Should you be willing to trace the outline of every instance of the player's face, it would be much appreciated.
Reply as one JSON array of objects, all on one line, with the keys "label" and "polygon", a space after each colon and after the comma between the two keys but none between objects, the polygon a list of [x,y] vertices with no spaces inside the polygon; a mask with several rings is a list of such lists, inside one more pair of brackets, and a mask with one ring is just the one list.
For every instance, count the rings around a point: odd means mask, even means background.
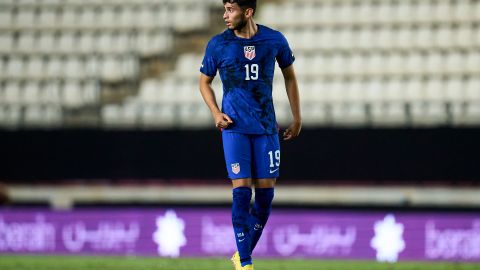
[{"label": "player's face", "polygon": [[227,27],[232,30],[239,30],[243,28],[247,23],[247,19],[243,10],[239,7],[237,3],[227,3],[224,5],[225,11],[223,17]]}]

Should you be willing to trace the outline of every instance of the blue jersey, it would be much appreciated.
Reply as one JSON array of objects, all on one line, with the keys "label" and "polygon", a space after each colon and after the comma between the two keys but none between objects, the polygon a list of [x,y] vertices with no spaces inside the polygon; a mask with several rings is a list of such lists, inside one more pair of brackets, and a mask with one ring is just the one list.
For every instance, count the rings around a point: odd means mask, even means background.
[{"label": "blue jersey", "polygon": [[208,43],[200,71],[207,76],[214,77],[218,69],[223,86],[222,112],[232,118],[233,122],[224,132],[235,132],[249,134],[273,134],[278,133],[278,127],[276,121],[272,97],[272,84],[276,60],[282,69],[291,65],[295,59],[286,39],[281,33],[262,25],[258,25],[258,31],[252,38],[248,39],[237,37],[232,30],[228,29],[212,38]]}]

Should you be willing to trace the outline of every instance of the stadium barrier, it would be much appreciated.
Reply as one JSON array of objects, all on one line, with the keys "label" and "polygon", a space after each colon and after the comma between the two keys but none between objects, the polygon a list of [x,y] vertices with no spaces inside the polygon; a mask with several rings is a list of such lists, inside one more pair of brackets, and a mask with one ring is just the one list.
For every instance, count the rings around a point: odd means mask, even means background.
[{"label": "stadium barrier", "polygon": [[[178,208],[176,209],[135,209],[58,211],[28,210],[0,210],[0,254],[45,254],[154,256],[171,257],[197,257],[230,256],[235,250],[235,243],[229,209],[195,208]],[[255,257],[284,258],[346,259],[376,260],[390,262],[416,260],[480,261],[480,215],[476,213],[417,213],[357,212],[351,211],[277,210],[272,216],[254,253]]]}]

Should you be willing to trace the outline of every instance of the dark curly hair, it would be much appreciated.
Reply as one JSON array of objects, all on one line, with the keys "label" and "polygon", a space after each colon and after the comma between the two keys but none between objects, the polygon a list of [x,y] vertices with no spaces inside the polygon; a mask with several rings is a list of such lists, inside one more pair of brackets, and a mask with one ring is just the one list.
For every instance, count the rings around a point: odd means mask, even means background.
[{"label": "dark curly hair", "polygon": [[237,3],[239,7],[243,8],[241,9],[247,8],[251,8],[254,10],[254,14],[255,14],[257,3],[257,1],[255,0],[222,0],[224,5],[227,3]]}]

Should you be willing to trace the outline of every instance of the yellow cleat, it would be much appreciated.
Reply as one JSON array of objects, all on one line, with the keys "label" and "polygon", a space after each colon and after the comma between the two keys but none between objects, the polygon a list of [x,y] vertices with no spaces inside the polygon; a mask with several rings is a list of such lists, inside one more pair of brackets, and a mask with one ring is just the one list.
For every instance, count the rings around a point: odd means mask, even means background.
[{"label": "yellow cleat", "polygon": [[252,264],[248,265],[242,267],[241,265],[240,258],[238,251],[234,253],[231,259],[232,263],[233,263],[234,267],[235,270],[254,270],[253,266]]},{"label": "yellow cleat", "polygon": [[241,262],[240,261],[240,257],[238,251],[236,251],[231,258],[231,260],[233,264],[235,270],[242,270]]}]

